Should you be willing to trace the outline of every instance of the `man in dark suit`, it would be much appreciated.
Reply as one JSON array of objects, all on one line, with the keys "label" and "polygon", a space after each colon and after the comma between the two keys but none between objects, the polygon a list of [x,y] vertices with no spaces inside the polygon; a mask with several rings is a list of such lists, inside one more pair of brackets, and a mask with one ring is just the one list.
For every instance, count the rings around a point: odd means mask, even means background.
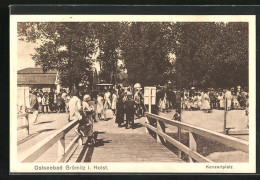
[{"label": "man in dark suit", "polygon": [[180,115],[181,111],[181,96],[182,98],[181,94],[182,94],[179,89],[178,89],[175,94],[176,98],[176,104],[175,109],[176,107],[176,113],[177,111]]},{"label": "man in dark suit", "polygon": [[37,95],[36,97],[37,93],[38,92],[33,91],[30,96],[30,103],[31,111],[33,114],[32,118],[33,124],[37,124],[38,110],[38,106]]},{"label": "man in dark suit", "polygon": [[48,95],[49,97],[49,107],[51,112],[54,111],[54,94],[52,89],[51,89]]},{"label": "man in dark suit", "polygon": [[124,103],[125,108],[126,120],[126,129],[128,129],[128,123],[129,125],[131,121],[131,126],[133,130],[134,128],[134,114],[135,112],[134,101],[132,97],[132,94],[128,93],[127,95],[127,99]]}]

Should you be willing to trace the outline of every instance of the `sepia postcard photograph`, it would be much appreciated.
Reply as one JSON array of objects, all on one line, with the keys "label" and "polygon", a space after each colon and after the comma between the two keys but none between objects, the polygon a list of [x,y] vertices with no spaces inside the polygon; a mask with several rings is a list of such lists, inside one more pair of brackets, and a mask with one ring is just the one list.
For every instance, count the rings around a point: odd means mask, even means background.
[{"label": "sepia postcard photograph", "polygon": [[256,20],[255,15],[10,15],[10,173],[255,173],[256,169]]}]

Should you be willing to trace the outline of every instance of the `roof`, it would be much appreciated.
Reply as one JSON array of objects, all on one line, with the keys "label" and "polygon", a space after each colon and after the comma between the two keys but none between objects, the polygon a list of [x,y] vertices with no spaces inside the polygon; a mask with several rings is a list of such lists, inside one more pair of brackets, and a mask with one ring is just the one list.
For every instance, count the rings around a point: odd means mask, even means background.
[{"label": "roof", "polygon": [[17,84],[20,85],[30,85],[35,84],[44,85],[48,84],[49,85],[54,85],[56,80],[56,74],[18,74],[17,79]]},{"label": "roof", "polygon": [[16,73],[21,74],[56,74],[57,72],[57,70],[48,70],[44,73],[42,69],[43,68],[26,68],[21,70],[20,70]]},{"label": "roof", "polygon": [[95,84],[98,86],[112,86],[114,84],[107,84],[103,83],[105,84]]}]

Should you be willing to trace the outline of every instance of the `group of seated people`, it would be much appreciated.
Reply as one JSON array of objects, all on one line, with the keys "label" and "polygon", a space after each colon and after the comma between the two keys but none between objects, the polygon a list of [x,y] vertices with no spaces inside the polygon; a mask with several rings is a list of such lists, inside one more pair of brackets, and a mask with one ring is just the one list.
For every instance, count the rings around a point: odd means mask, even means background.
[{"label": "group of seated people", "polygon": [[246,109],[248,106],[248,101],[249,99],[248,92],[242,89],[236,89],[232,88],[228,89],[220,89],[222,88],[216,89],[210,88],[202,90],[197,90],[193,87],[189,90],[182,89],[182,91],[178,90],[169,90],[169,89],[162,91],[164,93],[158,93],[158,95],[162,94],[161,95],[158,101],[158,107],[160,111],[164,112],[171,108],[176,109],[177,101],[181,102],[180,103],[180,108],[186,110],[205,110],[207,111],[213,109],[217,109],[222,110],[226,108],[228,110],[233,110]]}]

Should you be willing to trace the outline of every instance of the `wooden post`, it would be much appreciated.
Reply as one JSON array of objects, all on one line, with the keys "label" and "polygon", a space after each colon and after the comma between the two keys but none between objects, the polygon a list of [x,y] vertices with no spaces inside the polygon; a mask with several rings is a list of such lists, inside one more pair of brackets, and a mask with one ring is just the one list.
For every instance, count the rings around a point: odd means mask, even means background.
[{"label": "wooden post", "polygon": [[[29,121],[28,116],[30,115],[26,115],[23,117],[23,126],[27,126],[28,127],[24,129],[26,130],[24,130],[27,135],[29,135]],[[24,113],[26,113],[26,104],[25,91],[25,87],[22,88],[23,98],[23,102],[22,113],[26,114]]]},{"label": "wooden post", "polygon": [[150,87],[149,100],[149,113],[152,113],[151,110],[152,98],[151,100],[152,96],[152,89]]},{"label": "wooden post", "polygon": [[79,146],[82,146],[83,144],[83,137],[80,137],[78,141]]},{"label": "wooden post", "polygon": [[[152,102],[151,98],[152,98],[151,92],[152,94],[152,89],[150,89],[149,98],[149,113],[151,113],[151,102],[152,104],[151,100]],[[150,123],[149,122],[147,118],[146,116],[146,123]],[[149,132],[147,127],[146,129],[146,133],[148,133]]]},{"label": "wooden post", "polygon": [[[182,128],[178,127],[177,137],[179,142],[181,142],[181,129]],[[178,155],[177,153],[178,157],[182,158],[181,157],[182,151],[180,150],[178,150]],[[180,120],[181,122],[181,117],[182,111],[180,108]]]},{"label": "wooden post", "polygon": [[23,118],[23,122],[22,125],[27,127],[26,128],[25,127],[23,131],[25,131],[23,132],[29,135],[29,125],[26,114],[25,116],[21,117]]},{"label": "wooden post", "polygon": [[26,95],[25,91],[25,87],[22,88],[23,92],[23,113],[27,112],[26,111],[26,97],[25,93]]},{"label": "wooden post", "polygon": [[227,109],[227,100],[225,97],[225,101],[224,112],[224,119],[223,132],[225,134],[227,134],[226,123]]},{"label": "wooden post", "polygon": [[27,134],[30,135],[30,128],[29,121],[29,117],[28,113],[25,117],[27,125]]},{"label": "wooden post", "polygon": [[[65,135],[59,140],[58,141],[58,157],[60,157],[65,155]],[[63,161],[65,158],[66,157],[64,157]]]},{"label": "wooden post", "polygon": [[[157,118],[156,122],[157,120],[156,124],[158,132],[159,131],[161,131],[165,133],[165,126],[163,122],[160,122]],[[165,144],[165,142],[164,137],[163,139],[160,135],[156,134],[156,139],[158,143]]]},{"label": "wooden post", "polygon": [[[191,151],[195,151],[196,153],[197,149],[197,145],[195,139],[193,135],[193,133],[189,132],[189,148]],[[190,162],[194,162],[193,161],[191,157],[190,155],[189,158]]]}]

